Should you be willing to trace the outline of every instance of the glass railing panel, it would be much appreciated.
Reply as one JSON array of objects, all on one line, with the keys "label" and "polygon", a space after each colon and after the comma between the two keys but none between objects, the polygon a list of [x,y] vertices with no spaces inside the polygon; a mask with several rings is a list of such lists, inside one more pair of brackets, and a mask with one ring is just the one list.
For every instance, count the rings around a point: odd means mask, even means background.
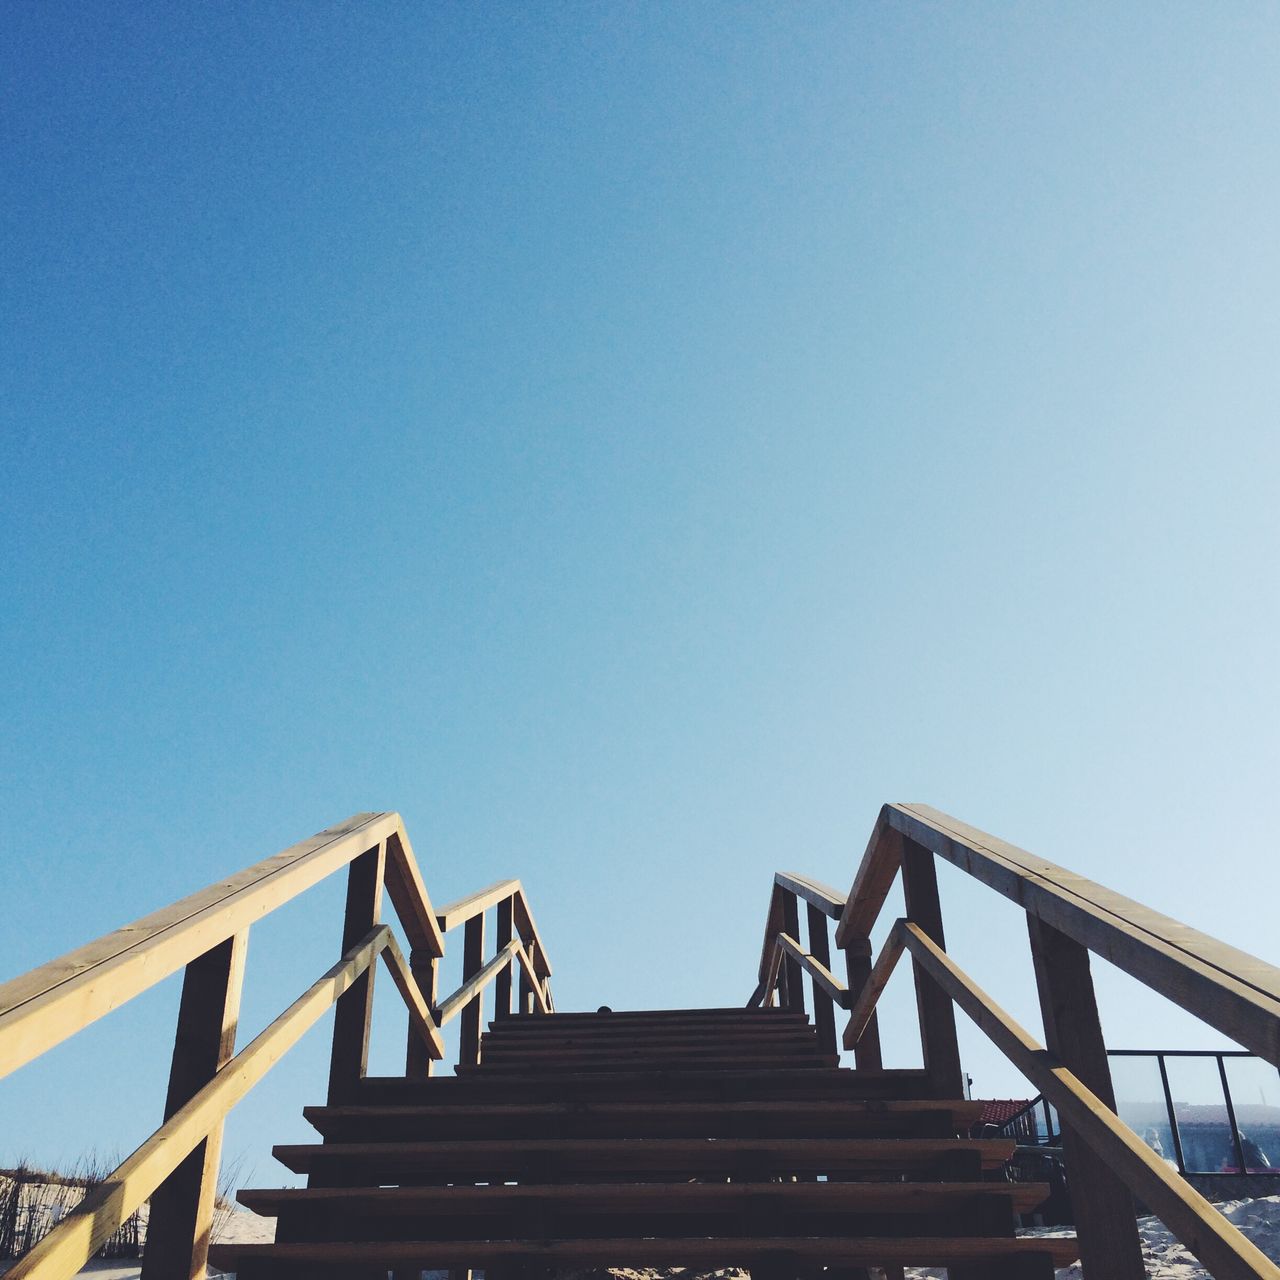
[{"label": "glass railing panel", "polygon": [[1238,1161],[1228,1116],[1217,1058],[1210,1056],[1167,1056],[1165,1062],[1186,1172],[1214,1173],[1238,1171]]},{"label": "glass railing panel", "polygon": [[1112,1055],[1109,1060],[1118,1114],[1158,1155],[1176,1168],[1176,1149],[1168,1112],[1157,1056],[1145,1055]]},{"label": "glass railing panel", "polygon": [[1232,1101],[1239,1130],[1247,1173],[1280,1174],[1280,1072],[1264,1060],[1250,1056],[1223,1058]]}]

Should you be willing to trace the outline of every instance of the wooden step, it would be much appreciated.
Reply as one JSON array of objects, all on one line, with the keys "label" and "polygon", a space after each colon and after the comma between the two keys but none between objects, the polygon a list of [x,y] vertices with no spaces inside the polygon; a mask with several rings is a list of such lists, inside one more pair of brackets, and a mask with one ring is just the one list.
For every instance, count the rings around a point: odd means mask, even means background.
[{"label": "wooden step", "polygon": [[589,1011],[560,1011],[550,1014],[514,1014],[496,1021],[512,1029],[538,1029],[550,1026],[634,1022],[667,1022],[671,1023],[726,1022],[758,1023],[768,1021],[805,1023],[806,1014],[781,1008],[709,1007],[688,1009],[616,1010],[608,1013]]},{"label": "wooden step", "polygon": [[610,1100],[619,1102],[729,1100],[909,1099],[922,1100],[937,1096],[927,1074],[919,1069],[864,1071],[807,1068],[745,1069],[739,1067],[718,1073],[672,1070],[596,1073],[551,1073],[442,1075],[414,1081],[401,1077],[366,1077],[356,1088],[355,1101],[367,1104],[403,1104],[525,1102]]},{"label": "wooden step", "polygon": [[[645,1062],[644,1055],[595,1057],[581,1056],[540,1059],[535,1065],[526,1060],[488,1059],[483,1053],[478,1065],[459,1064],[456,1069],[458,1076],[469,1076],[479,1072],[496,1076],[522,1076],[534,1071],[554,1072],[571,1071],[578,1073],[610,1072],[634,1070],[637,1062]],[[761,1052],[748,1059],[749,1067],[761,1070],[787,1069],[796,1070],[832,1069],[838,1066],[838,1056],[816,1054],[809,1058],[786,1055],[772,1055]],[[654,1058],[652,1069],[656,1071],[667,1069],[686,1071],[719,1072],[744,1068],[742,1058],[717,1056],[704,1058],[692,1057],[677,1060]]]},{"label": "wooden step", "polygon": [[997,1265],[1017,1259],[1026,1267],[1016,1272],[1020,1280],[1053,1280],[1054,1267],[1069,1265],[1079,1257],[1075,1238],[893,1237],[693,1237],[660,1239],[636,1237],[577,1240],[540,1239],[337,1242],[213,1245],[209,1254],[213,1266],[250,1275],[253,1263],[302,1265],[310,1269],[397,1268],[441,1269],[455,1267],[482,1267],[507,1261],[552,1266],[696,1267],[702,1270],[773,1265],[878,1266],[947,1266],[967,1263]]},{"label": "wooden step", "polygon": [[477,1104],[459,1103],[423,1106],[312,1106],[304,1108],[304,1116],[326,1140],[361,1141],[504,1137],[749,1136],[839,1137],[846,1136],[953,1136],[966,1133],[982,1117],[983,1103],[960,1100],[945,1102],[807,1100],[793,1101],[760,1100],[747,1102],[619,1103],[611,1101]]},{"label": "wooden step", "polygon": [[378,1217],[423,1217],[431,1215],[485,1215],[529,1208],[547,1208],[591,1214],[631,1213],[685,1215],[763,1210],[768,1213],[923,1214],[973,1210],[978,1204],[993,1205],[1009,1214],[1034,1212],[1049,1196],[1048,1184],[993,1182],[793,1182],[785,1183],[637,1183],[545,1184],[418,1187],[242,1189],[237,1201],[259,1215],[278,1216],[295,1208]]},{"label": "wooden step", "polygon": [[814,1031],[801,1028],[757,1035],[753,1033],[716,1035],[631,1034],[590,1036],[506,1036],[492,1031],[483,1040],[484,1048],[530,1053],[569,1051],[612,1052],[641,1048],[652,1050],[700,1050],[729,1048],[735,1051],[815,1049],[820,1043]]},{"label": "wooden step", "polygon": [[591,1173],[688,1178],[725,1175],[764,1178],[777,1176],[928,1172],[960,1180],[1003,1165],[1015,1151],[1012,1139],[885,1138],[620,1138],[357,1143],[276,1145],[274,1156],[295,1173],[309,1172],[328,1185],[384,1184],[437,1176],[451,1180],[564,1179],[570,1175]]}]

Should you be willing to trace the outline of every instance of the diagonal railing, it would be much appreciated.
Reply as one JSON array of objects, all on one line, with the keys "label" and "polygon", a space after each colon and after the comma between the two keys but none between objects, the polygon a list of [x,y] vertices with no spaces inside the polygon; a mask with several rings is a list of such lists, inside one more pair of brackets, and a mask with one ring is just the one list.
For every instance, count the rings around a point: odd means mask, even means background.
[{"label": "diagonal railing", "polygon": [[[406,1076],[420,1079],[445,1055],[440,1026],[461,1013],[460,1064],[479,1061],[485,989],[496,982],[495,1017],[510,1015],[512,966],[520,965],[520,1011],[551,1010],[550,966],[520,882],[512,879],[435,912],[398,813],[361,813],[231,877],[0,986],[0,1078],[16,1070],[180,969],[184,974],[163,1124],[7,1273],[8,1280],[68,1280],[145,1201],[151,1204],[142,1270],[144,1280],[199,1280],[205,1273],[225,1116],[326,1011],[336,1005],[327,1096],[332,1104],[353,1098],[367,1072],[375,961],[381,956],[409,1012]],[[249,927],[274,910],[345,867],[347,887],[340,960],[239,1053],[235,1041]],[[434,986],[448,931],[464,925],[464,980],[458,991],[437,1004]],[[496,907],[500,950],[491,960],[484,960],[484,913]],[[385,889],[410,946],[408,960],[381,915]]]},{"label": "diagonal railing", "polygon": [[[958,1005],[1059,1112],[1084,1274],[1126,1280],[1145,1280],[1133,1196],[1141,1198],[1218,1280],[1280,1280],[1280,1270],[1118,1117],[1089,964],[1092,951],[1268,1061],[1280,1066],[1280,969],[925,805],[884,805],[847,897],[794,873],[775,875],[753,1005],[774,1003],[803,1011],[807,976],[820,1037],[834,1050],[836,1008],[850,1012],[841,1043],[854,1052],[857,1070],[881,1068],[876,1006],[901,956],[911,955],[923,1055],[930,1089],[939,1097],[960,1097],[964,1090],[954,1020]],[[1040,1044],[954,963],[946,950],[935,866],[939,856],[1024,908],[1047,1043]],[[896,921],[873,963],[871,933],[897,876],[902,875],[906,917]],[[827,920],[836,920],[835,945],[844,952],[847,983],[831,970]],[[799,902],[807,903],[808,945],[800,941]]]}]

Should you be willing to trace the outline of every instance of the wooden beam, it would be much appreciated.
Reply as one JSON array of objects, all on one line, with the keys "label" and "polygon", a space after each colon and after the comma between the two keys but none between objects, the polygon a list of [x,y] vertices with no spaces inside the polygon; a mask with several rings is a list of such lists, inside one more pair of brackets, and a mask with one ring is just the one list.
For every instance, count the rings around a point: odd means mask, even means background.
[{"label": "wooden beam", "polygon": [[519,879],[505,879],[448,904],[437,911],[437,920],[442,931],[448,932],[513,895],[522,891]]},{"label": "wooden beam", "polygon": [[[439,961],[432,953],[412,950],[409,959],[409,967],[417,988],[423,999],[434,1024],[434,1010],[436,1006]],[[406,1051],[406,1077],[412,1079],[419,1079],[431,1075],[433,1059],[424,1041],[411,1024],[408,1033]],[[444,1059],[442,1050],[439,1060]]]},{"label": "wooden beam", "polygon": [[[169,1120],[186,1105],[234,1056],[248,932],[231,937],[185,967],[164,1117]],[[152,1194],[142,1274],[145,1280],[204,1280],[211,1232],[221,1153],[222,1125],[219,1121]]]},{"label": "wooden beam", "polygon": [[[913,960],[913,970],[924,1064],[939,1096],[964,1097],[964,1079],[959,1054],[954,1009],[951,1001]],[[934,856],[929,850],[909,839],[903,839],[901,864],[906,918],[917,925],[941,948],[946,950]]]},{"label": "wooden beam", "polygon": [[[768,971],[773,965],[776,937],[785,927],[782,905],[784,890],[776,882],[771,889],[770,900],[757,975],[760,982],[764,983]],[[763,1004],[768,1005],[771,1001],[771,997],[776,978],[776,970],[773,981],[763,988]]]},{"label": "wooden beam", "polygon": [[886,805],[887,820],[903,832],[1060,931],[1276,1066],[1280,1067],[1280,968],[1193,929],[1035,855],[923,805]]},{"label": "wooden beam", "polygon": [[[1026,917],[1047,1047],[1106,1107],[1115,1111],[1115,1098],[1090,969],[1088,950],[1030,914]],[[1081,1245],[1081,1259],[1084,1270],[1122,1280],[1147,1280],[1132,1194],[1108,1161],[1092,1149],[1071,1124],[1063,1122],[1064,1155],[1070,1178],[1071,1203]]]},{"label": "wooden beam", "polygon": [[1090,1147],[1107,1161],[1133,1193],[1146,1204],[1218,1280],[1280,1280],[1280,1267],[1273,1263],[1129,1128],[1055,1056],[1042,1046],[975,984],[918,925],[907,923],[903,925],[905,946],[938,984],[1044,1096]]},{"label": "wooden beam", "polygon": [[[803,953],[797,944],[794,954],[783,945],[783,970],[785,986],[785,1007],[792,1011],[802,1013],[806,1011],[801,967],[797,955]],[[799,923],[798,900],[793,893],[782,890],[782,904],[783,932],[793,940],[799,937]]]},{"label": "wooden beam", "polygon": [[393,981],[406,1005],[409,1017],[410,1034],[419,1040],[430,1059],[441,1060],[444,1055],[444,1046],[431,1013],[430,1007],[409,964],[392,935],[383,952],[383,957]]},{"label": "wooden beam", "polygon": [[777,940],[783,954],[784,959],[793,961],[813,979],[815,986],[825,993],[827,998],[843,1005],[847,989],[838,980],[826,965],[810,952],[806,952],[799,942],[788,933],[780,933]]},{"label": "wooden beam", "polygon": [[790,872],[777,872],[775,876],[775,884],[787,891],[793,893],[827,917],[839,920],[847,900],[831,887],[805,876]]},{"label": "wooden beam", "polygon": [[0,1077],[6,1075],[180,969],[337,870],[401,827],[398,813],[361,813],[241,872],[0,986]]},{"label": "wooden beam", "polygon": [[[514,943],[521,974],[521,995],[522,1003],[526,992],[534,1007],[530,1012],[548,1013],[552,1011],[551,1003],[543,987],[543,983],[539,981],[534,963],[522,944],[517,939]],[[527,1012],[522,1007],[521,1012]]]},{"label": "wooden beam", "polygon": [[224,1117],[231,1108],[252,1089],[300,1038],[368,968],[391,935],[384,925],[374,929],[273,1022],[98,1186],[92,1189],[61,1223],[10,1269],[5,1280],[70,1280]]},{"label": "wooden beam", "polygon": [[[349,1099],[366,1073],[373,1004],[374,967],[369,967],[338,1001],[333,1027],[328,1092],[328,1102],[332,1104]],[[343,954],[380,922],[385,853],[385,842],[354,859],[349,867],[341,949]]]},{"label": "wooden beam", "polygon": [[470,1006],[475,999],[503,969],[508,968],[519,956],[522,949],[517,942],[511,941],[498,954],[478,969],[437,1007],[437,1020],[440,1027],[445,1025]]},{"label": "wooden beam", "polygon": [[400,921],[411,950],[433,955],[437,958],[443,957],[445,944],[407,834],[397,817],[396,829],[387,837],[387,861],[385,873],[386,892]]},{"label": "wooden beam", "polygon": [[470,916],[464,927],[463,986],[471,985],[473,990],[462,1011],[462,1020],[459,1036],[459,1064],[472,1065],[479,1063],[483,1016],[483,994],[484,982],[478,981],[484,970],[483,954],[485,947],[485,915],[481,913]]},{"label": "wooden beam", "polygon": [[522,887],[518,887],[513,908],[516,933],[522,940],[535,964],[540,979],[545,984],[552,974],[552,967],[526,895]]},{"label": "wooden beam", "polygon": [[[496,975],[494,997],[494,1019],[499,1020],[510,1017],[513,980],[512,965],[507,964]],[[514,938],[514,898],[508,897],[497,904],[497,930],[496,945],[500,953]]]},{"label": "wooden beam", "polygon": [[876,1006],[893,973],[904,947],[902,926],[905,922],[899,919],[890,931],[882,950],[854,1002],[849,1021],[844,1031],[842,1043],[846,1049],[857,1049],[864,1038],[874,1018]]},{"label": "wooden beam", "polygon": [[848,993],[830,971],[830,948],[827,927],[828,914],[812,902],[808,902],[806,911],[808,932],[809,954],[806,965],[812,979],[814,996],[815,1026],[823,1052],[834,1055],[839,1052],[835,1024],[835,1007],[843,1006]]},{"label": "wooden beam", "polygon": [[885,805],[879,814],[841,916],[835,937],[837,946],[843,947],[852,940],[869,937],[899,870],[901,859],[901,842],[899,834],[889,823],[889,806]]}]

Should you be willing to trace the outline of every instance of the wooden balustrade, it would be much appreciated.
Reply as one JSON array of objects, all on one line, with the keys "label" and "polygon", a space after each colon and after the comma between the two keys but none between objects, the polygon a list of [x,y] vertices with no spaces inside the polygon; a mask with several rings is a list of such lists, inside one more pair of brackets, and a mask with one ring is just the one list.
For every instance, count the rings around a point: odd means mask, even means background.
[{"label": "wooden balustrade", "polygon": [[[380,955],[409,1013],[406,1076],[421,1076],[446,1054],[439,1028],[457,1013],[465,1014],[460,1063],[479,1058],[483,992],[496,979],[510,1004],[511,966],[519,966],[529,1011],[551,1011],[550,968],[519,880],[508,880],[435,912],[398,813],[361,814],[126,927],[0,986],[0,1078],[20,1067],[180,969],[185,969],[163,1124],[7,1273],[14,1280],[64,1280],[76,1274],[113,1233],[147,1200],[151,1205],[142,1270],[147,1280],[201,1279],[205,1273],[224,1117],[327,1010],[336,1005],[329,1077],[330,1102],[356,1097],[367,1068],[375,963]],[[238,1054],[235,1033],[250,925],[343,867],[348,872],[339,961]],[[436,982],[447,931],[464,925],[464,984],[437,1005]],[[487,962],[482,959],[484,911],[497,907],[499,954]],[[381,915],[384,890],[410,946],[408,961]]]},{"label": "wooden balustrade", "polygon": [[[1280,1270],[1145,1144],[1116,1114],[1106,1051],[1089,969],[1089,953],[1096,953],[1268,1061],[1280,1066],[1280,969],[1005,842],[922,805],[885,805],[881,812],[847,898],[795,873],[778,873],[772,888],[756,989],[748,1004],[799,1007],[801,974],[809,979],[819,1036],[826,1046],[835,1040],[827,1019],[838,1007],[850,1011],[841,1044],[855,1052],[856,1069],[878,1070],[882,1064],[875,1009],[903,952],[911,953],[923,1055],[933,1093],[959,1097],[963,1086],[953,1013],[957,1004],[1059,1111],[1085,1274],[1139,1280],[1145,1276],[1135,1221],[1134,1195],[1147,1204],[1219,1280],[1280,1280]],[[946,952],[935,866],[939,856],[1025,909],[1047,1043],[1041,1046],[959,968]],[[907,916],[895,922],[873,965],[870,936],[890,889],[901,872]],[[837,920],[835,945],[845,953],[846,986],[831,973],[826,920]],[[808,947],[798,940],[798,901],[808,903]]]}]

